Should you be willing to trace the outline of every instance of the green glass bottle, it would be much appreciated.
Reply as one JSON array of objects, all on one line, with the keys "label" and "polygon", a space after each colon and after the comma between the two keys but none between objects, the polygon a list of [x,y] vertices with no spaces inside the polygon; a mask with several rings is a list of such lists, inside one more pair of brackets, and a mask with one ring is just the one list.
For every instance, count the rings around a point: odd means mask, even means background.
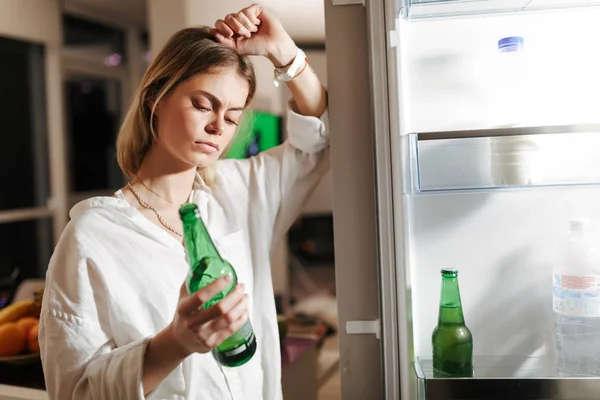
[{"label": "green glass bottle", "polygon": [[[207,308],[213,305],[229,294],[235,287],[237,283],[237,276],[233,267],[230,263],[221,257],[210,236],[203,222],[196,204],[186,203],[180,207],[180,216],[183,223],[184,239],[189,261],[190,267],[186,280],[186,285],[189,293],[193,293],[213,282],[220,277],[229,275],[233,278],[226,288],[203,305],[202,308]],[[256,351],[257,341],[249,318],[246,323],[240,329],[214,349],[212,353],[215,359],[221,364],[228,367],[236,367],[244,364],[252,358]]]},{"label": "green glass bottle", "polygon": [[473,362],[472,358],[473,348],[472,334],[465,324],[458,283],[458,269],[441,269],[442,285],[439,312],[438,324],[432,335],[433,363],[434,377],[473,377]]}]

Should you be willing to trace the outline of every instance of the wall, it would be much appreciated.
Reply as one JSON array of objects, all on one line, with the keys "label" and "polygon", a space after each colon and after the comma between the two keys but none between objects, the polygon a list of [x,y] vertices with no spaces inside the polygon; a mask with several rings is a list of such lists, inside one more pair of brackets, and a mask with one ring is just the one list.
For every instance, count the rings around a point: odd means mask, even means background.
[{"label": "wall", "polygon": [[147,29],[149,37],[149,47],[152,54],[156,54],[166,43],[172,34],[178,30],[193,24],[193,22],[187,20],[186,10],[187,0],[172,0],[168,2],[157,0],[147,0]]},{"label": "wall", "polygon": [[[436,324],[441,280],[439,272],[442,267],[460,268],[459,279],[466,320],[473,333],[475,355],[555,355],[552,304],[552,266],[559,263],[570,217],[587,217],[600,229],[600,189],[596,187],[557,187],[496,191],[492,190],[455,193],[418,194],[409,197],[411,243],[411,278],[416,356],[431,358],[430,336]],[[527,52],[534,55],[532,85],[534,96],[531,112],[538,124],[569,123],[598,121],[600,77],[597,73],[600,62],[600,54],[595,43],[600,34],[599,11],[584,10],[503,16],[422,21],[403,26],[404,75],[411,84],[403,89],[407,115],[402,132],[492,127],[495,103],[491,97],[495,82],[496,42],[501,37],[519,35],[525,36]],[[566,146],[563,150],[577,156],[579,149]],[[591,141],[592,151],[600,151],[600,144]],[[440,152],[439,169],[444,165],[444,152]],[[572,166],[565,162],[560,168],[567,171]]]},{"label": "wall", "polygon": [[48,43],[57,44],[61,41],[59,2],[48,0],[3,0],[0,9],[0,35],[30,41],[34,41],[40,43]]}]

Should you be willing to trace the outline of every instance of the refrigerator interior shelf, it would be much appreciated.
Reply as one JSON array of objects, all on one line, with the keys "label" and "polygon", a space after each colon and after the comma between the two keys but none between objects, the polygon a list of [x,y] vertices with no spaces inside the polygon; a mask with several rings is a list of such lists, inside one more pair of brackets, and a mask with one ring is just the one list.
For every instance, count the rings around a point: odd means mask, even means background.
[{"label": "refrigerator interior shelf", "polygon": [[461,16],[494,14],[503,13],[514,13],[526,11],[538,11],[579,7],[592,7],[600,5],[600,0],[403,0],[403,7],[402,14],[409,19],[416,19],[437,18]]},{"label": "refrigerator interior shelf", "polygon": [[565,125],[543,126],[519,127],[496,128],[467,130],[447,131],[421,132],[417,134],[420,141],[427,140],[454,139],[479,138],[488,137],[501,137],[530,135],[553,134],[565,134],[584,133],[588,132],[595,133],[600,132],[600,123],[592,123],[588,124],[579,124]]},{"label": "refrigerator interior shelf", "polygon": [[549,126],[415,133],[404,135],[403,140],[409,162],[410,178],[405,181],[407,185],[404,191],[411,194],[456,192],[459,191],[487,191],[508,190],[543,187],[581,186],[600,185],[600,128],[600,124],[584,124],[580,125]]},{"label": "refrigerator interior shelf", "polygon": [[418,358],[413,365],[417,383],[418,400],[453,400],[457,399],[466,400],[484,399],[555,400],[572,400],[597,399],[600,392],[600,378],[584,377],[562,377],[557,375],[553,358],[512,356],[474,356],[474,376],[470,378],[434,378],[433,373],[432,361]]}]

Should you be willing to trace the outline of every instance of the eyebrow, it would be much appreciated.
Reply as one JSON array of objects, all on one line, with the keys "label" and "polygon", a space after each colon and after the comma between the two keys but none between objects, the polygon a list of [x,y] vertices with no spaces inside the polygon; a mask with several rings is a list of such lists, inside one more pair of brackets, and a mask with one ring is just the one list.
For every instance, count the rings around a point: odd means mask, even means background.
[{"label": "eyebrow", "polygon": [[[193,94],[200,94],[208,98],[210,102],[214,104],[219,108],[223,105],[220,99],[214,95],[210,93],[203,90],[198,90],[193,92]],[[232,107],[234,108],[230,108],[226,111],[243,111],[245,107]]]}]

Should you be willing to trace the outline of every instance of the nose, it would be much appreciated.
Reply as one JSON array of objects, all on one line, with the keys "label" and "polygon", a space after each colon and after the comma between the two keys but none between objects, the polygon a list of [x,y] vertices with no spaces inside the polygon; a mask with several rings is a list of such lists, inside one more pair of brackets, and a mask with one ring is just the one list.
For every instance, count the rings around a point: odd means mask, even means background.
[{"label": "nose", "polygon": [[214,135],[220,135],[222,134],[225,127],[224,122],[218,115],[215,115],[207,125],[206,124],[205,131],[208,133]]}]

